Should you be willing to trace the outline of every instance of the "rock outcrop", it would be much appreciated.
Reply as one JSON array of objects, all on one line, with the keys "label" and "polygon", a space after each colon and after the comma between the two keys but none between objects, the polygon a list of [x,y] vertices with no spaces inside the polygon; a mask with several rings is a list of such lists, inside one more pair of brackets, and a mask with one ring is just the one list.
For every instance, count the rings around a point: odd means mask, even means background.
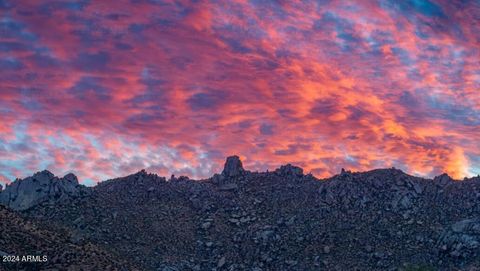
[{"label": "rock outcrop", "polygon": [[88,192],[88,188],[84,187],[83,185],[79,185],[77,177],[73,174],[68,174],[61,178],[55,177],[51,172],[44,170],[45,171],[38,172],[31,177],[23,179],[19,179],[6,186],[4,190],[0,192],[0,204],[7,206],[12,209],[17,210],[25,210],[46,201],[55,201],[69,199],[83,195]]},{"label": "rock outcrop", "polygon": [[243,168],[243,166],[239,156],[234,155],[234,156],[227,157],[222,174],[223,175],[227,177],[233,177],[238,176],[244,173],[245,171]]},{"label": "rock outcrop", "polygon": [[291,165],[292,164],[286,164],[288,165],[284,165],[279,168],[275,170],[275,173],[281,176],[286,177],[290,176],[293,177],[298,177],[303,176],[303,169],[299,167]]},{"label": "rock outcrop", "polygon": [[440,185],[447,185],[454,182],[454,181],[448,174],[444,173],[440,175],[435,177],[434,179],[435,183],[439,184]]}]

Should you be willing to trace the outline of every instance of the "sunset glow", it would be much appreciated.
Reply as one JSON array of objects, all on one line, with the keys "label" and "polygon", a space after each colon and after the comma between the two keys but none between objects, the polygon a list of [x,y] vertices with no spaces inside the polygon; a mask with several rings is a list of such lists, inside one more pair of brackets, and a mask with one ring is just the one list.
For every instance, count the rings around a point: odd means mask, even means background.
[{"label": "sunset glow", "polygon": [[296,164],[320,178],[338,173],[343,168],[356,171],[393,166],[415,175],[431,177],[445,172],[458,179],[480,173],[480,1],[381,0],[375,1],[119,1],[0,1],[0,182],[5,183],[46,168],[59,175],[73,171],[83,183],[89,184],[112,177],[133,173],[141,169],[167,176],[172,174],[201,178],[220,172],[225,156],[239,154],[246,169],[263,171],[287,163]]}]

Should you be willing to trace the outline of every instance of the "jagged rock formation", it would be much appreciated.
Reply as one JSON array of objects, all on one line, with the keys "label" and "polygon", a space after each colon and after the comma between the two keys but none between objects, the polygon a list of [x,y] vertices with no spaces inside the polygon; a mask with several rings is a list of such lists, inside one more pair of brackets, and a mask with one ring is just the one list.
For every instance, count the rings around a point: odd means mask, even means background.
[{"label": "jagged rock formation", "polygon": [[143,171],[132,175],[103,182],[92,188],[90,194],[66,201],[42,202],[21,213],[28,219],[53,229],[67,229],[74,244],[82,245],[89,242],[131,261],[144,270],[405,270],[417,270],[421,267],[427,270],[471,270],[480,265],[478,223],[480,216],[480,178],[471,178],[460,182],[452,180],[448,175],[442,175],[432,180],[410,176],[397,169],[381,169],[360,173],[343,170],[340,174],[320,181],[297,166],[285,165],[272,172],[251,172],[244,170],[239,158],[234,156],[227,158],[223,172],[205,180],[194,180],[184,177],[166,179]]},{"label": "jagged rock formation", "polygon": [[235,155],[233,156],[227,157],[222,174],[223,175],[227,177],[233,177],[241,175],[244,171],[242,163],[239,157]]},{"label": "jagged rock formation", "polygon": [[87,188],[79,184],[76,176],[70,173],[61,178],[55,177],[50,171],[45,170],[41,172],[38,172],[31,177],[18,180],[5,187],[4,191],[0,191],[0,204],[7,206],[15,210],[25,210],[42,202],[47,201],[52,201],[63,200],[75,197],[78,197],[88,192]]}]

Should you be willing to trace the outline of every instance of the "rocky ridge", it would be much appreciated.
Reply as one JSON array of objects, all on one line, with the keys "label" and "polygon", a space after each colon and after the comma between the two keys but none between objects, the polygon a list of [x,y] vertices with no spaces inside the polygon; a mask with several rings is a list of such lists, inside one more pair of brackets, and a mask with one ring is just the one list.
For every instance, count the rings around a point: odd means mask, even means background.
[{"label": "rocky ridge", "polygon": [[51,172],[44,170],[24,179],[18,179],[4,188],[3,192],[0,188],[0,204],[1,204],[15,210],[25,210],[46,201],[56,201],[65,200],[70,198],[79,197],[88,193],[88,189],[84,185],[79,185],[77,177],[73,174],[68,174],[61,178],[55,177]]},{"label": "rocky ridge", "polygon": [[292,165],[284,165],[272,172],[251,172],[244,169],[238,156],[228,157],[222,173],[205,180],[192,180],[187,177],[173,177],[168,179],[143,171],[124,177],[102,182],[83,195],[59,201],[43,201],[20,213],[27,219],[40,224],[47,224],[50,229],[65,229],[71,234],[70,241],[78,245],[92,243],[122,258],[128,259],[142,270],[407,270],[473,270],[480,265],[478,246],[480,239],[480,205],[480,177],[456,181],[444,174],[432,180],[411,176],[397,169],[380,169],[359,173],[342,170],[337,176],[320,180]]}]

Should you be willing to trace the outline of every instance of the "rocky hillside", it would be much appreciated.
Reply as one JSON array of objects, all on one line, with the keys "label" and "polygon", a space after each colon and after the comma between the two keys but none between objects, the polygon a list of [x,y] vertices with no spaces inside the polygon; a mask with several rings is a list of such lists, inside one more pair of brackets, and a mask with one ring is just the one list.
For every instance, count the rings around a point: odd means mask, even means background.
[{"label": "rocky hillside", "polygon": [[108,252],[90,243],[79,245],[73,243],[67,231],[57,229],[54,231],[38,225],[22,218],[17,214],[0,205],[0,270],[131,270],[135,268],[119,257]]},{"label": "rocky hillside", "polygon": [[91,243],[145,270],[397,270],[475,270],[480,264],[480,177],[455,182],[447,175],[441,175],[432,180],[410,176],[397,169],[381,169],[360,173],[354,173],[342,170],[341,174],[322,180],[304,174],[301,168],[290,165],[283,166],[272,172],[251,172],[244,169],[237,156],[227,158],[223,172],[205,180],[191,180],[186,177],[172,177],[168,179],[142,171],[132,175],[103,182],[79,196],[45,200],[20,213],[23,217],[47,227],[51,230],[64,229],[68,231],[74,244],[80,246]]}]

